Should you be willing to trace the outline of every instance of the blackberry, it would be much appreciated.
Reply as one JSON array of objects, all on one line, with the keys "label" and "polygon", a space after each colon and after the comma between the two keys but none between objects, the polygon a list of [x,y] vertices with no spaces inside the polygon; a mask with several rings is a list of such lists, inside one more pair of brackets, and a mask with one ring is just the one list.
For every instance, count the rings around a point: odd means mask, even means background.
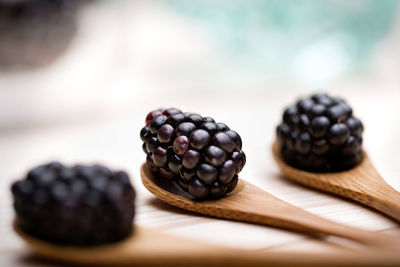
[{"label": "blackberry", "polygon": [[18,225],[25,232],[37,238],[50,242],[65,245],[84,246],[101,244],[119,241],[128,236],[132,230],[132,222],[135,212],[134,202],[135,192],[130,182],[129,177],[124,171],[112,171],[101,165],[94,165],[90,166],[78,165],[71,167],[67,167],[58,162],[54,162],[39,166],[29,171],[25,178],[14,183],[11,188],[14,199],[14,207],[16,212]]},{"label": "blackberry", "polygon": [[78,28],[78,21],[79,9],[88,1],[68,0],[0,0],[0,68],[11,69],[26,69],[45,66],[53,62],[66,51],[71,43]]},{"label": "blackberry", "polygon": [[242,150],[242,140],[238,134],[223,123],[216,123],[212,118],[190,113],[184,113],[174,107],[170,109],[161,109],[150,112],[146,118],[145,125],[140,132],[140,137],[144,141],[143,149],[147,156],[146,162],[149,169],[160,179],[166,179],[174,181],[185,191],[190,193],[193,198],[201,200],[221,197],[230,192],[235,188],[238,181],[238,174],[244,166],[246,161],[245,155]]},{"label": "blackberry", "polygon": [[292,166],[303,170],[315,172],[330,172],[346,170],[355,166],[359,163],[362,157],[362,149],[361,151],[362,140],[363,124],[358,118],[354,117],[351,107],[342,99],[337,97],[332,97],[324,93],[320,93],[300,100],[295,104],[285,109],[282,122],[277,128],[277,138],[282,154],[283,159]]}]

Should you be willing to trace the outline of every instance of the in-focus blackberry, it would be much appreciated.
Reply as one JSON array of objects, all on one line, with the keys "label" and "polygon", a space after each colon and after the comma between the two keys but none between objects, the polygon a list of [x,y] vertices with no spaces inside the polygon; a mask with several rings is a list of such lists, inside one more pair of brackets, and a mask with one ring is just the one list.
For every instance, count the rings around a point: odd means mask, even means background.
[{"label": "in-focus blackberry", "polygon": [[285,109],[282,122],[277,128],[277,138],[282,154],[284,160],[291,165],[300,169],[316,172],[329,172],[346,170],[355,166],[360,162],[362,155],[361,149],[363,126],[360,120],[353,116],[351,107],[341,98],[328,96],[327,94],[321,93],[300,100],[295,104]]},{"label": "in-focus blackberry", "polygon": [[39,166],[31,170],[24,179],[15,182],[12,186],[12,191],[14,199],[14,207],[16,212],[18,225],[25,232],[35,237],[46,241],[64,245],[75,245],[79,246],[94,245],[113,242],[121,240],[128,236],[132,230],[132,222],[135,212],[134,202],[135,192],[130,182],[129,177],[124,171],[112,171],[102,165],[94,165],[90,166],[78,165],[71,167],[67,167],[58,162],[53,162],[48,164]]},{"label": "in-focus blackberry", "polygon": [[219,198],[230,192],[235,188],[238,181],[238,174],[242,169],[246,161],[245,155],[242,150],[242,142],[240,136],[223,123],[216,123],[212,118],[190,113],[184,113],[175,108],[161,109],[150,112],[145,119],[146,126],[141,129],[140,136],[144,142],[143,149],[147,156],[146,162],[149,169],[161,179],[175,180],[183,190],[190,193],[194,198],[199,199]]}]

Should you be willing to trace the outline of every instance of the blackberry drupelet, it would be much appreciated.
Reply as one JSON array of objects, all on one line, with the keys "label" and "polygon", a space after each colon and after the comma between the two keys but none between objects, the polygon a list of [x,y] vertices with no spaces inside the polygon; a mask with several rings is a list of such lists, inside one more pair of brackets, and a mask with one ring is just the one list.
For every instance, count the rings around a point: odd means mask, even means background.
[{"label": "blackberry drupelet", "polygon": [[124,239],[132,232],[132,222],[135,212],[134,202],[135,192],[130,182],[129,177],[124,171],[112,171],[102,165],[94,165],[90,166],[78,165],[71,167],[67,167],[58,162],[54,162],[39,166],[31,170],[24,179],[15,182],[11,187],[14,199],[14,206],[17,216],[17,223],[24,232],[42,240],[63,245],[86,246],[115,242]]},{"label": "blackberry drupelet", "polygon": [[196,199],[201,200],[221,197],[230,192],[236,187],[238,180],[238,174],[245,165],[246,157],[242,150],[242,142],[240,136],[223,123],[216,123],[212,118],[190,113],[184,113],[174,107],[169,109],[161,109],[150,112],[145,119],[146,126],[142,128],[140,135],[143,142],[143,149],[147,156],[146,162],[149,169],[161,179],[167,179],[176,181],[178,185]]},{"label": "blackberry drupelet", "polygon": [[295,104],[285,109],[282,122],[277,128],[277,138],[283,159],[292,166],[303,170],[315,172],[331,172],[340,171],[352,168],[358,164],[362,157],[362,149],[361,151],[363,126],[362,122],[354,116],[351,108],[343,99],[329,96],[323,92],[300,100]]}]

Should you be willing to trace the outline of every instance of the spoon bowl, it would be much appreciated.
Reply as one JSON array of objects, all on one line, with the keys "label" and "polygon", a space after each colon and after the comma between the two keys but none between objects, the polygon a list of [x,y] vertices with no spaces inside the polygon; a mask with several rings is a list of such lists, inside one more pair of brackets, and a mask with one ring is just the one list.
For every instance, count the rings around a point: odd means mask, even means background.
[{"label": "spoon bowl", "polygon": [[276,141],[272,146],[273,157],[285,176],[290,179],[301,184],[327,192],[361,203],[377,210],[400,222],[400,193],[387,184],[374,167],[368,155],[364,150],[362,160],[356,167],[346,171],[330,173],[314,173],[300,170],[289,165],[282,160],[281,154],[278,143]]},{"label": "spoon bowl", "polygon": [[216,261],[221,261],[225,262],[236,250],[230,249],[207,243],[198,241],[194,241],[182,238],[164,234],[155,230],[139,227],[135,227],[134,232],[128,237],[125,240],[110,244],[87,247],[57,245],[33,237],[21,230],[16,219],[13,225],[15,231],[28,245],[35,253],[49,259],[78,264],[101,265],[108,265],[112,266],[116,265],[149,264],[191,264],[201,262],[207,264]]},{"label": "spoon bowl", "polygon": [[241,179],[234,191],[222,198],[214,200],[198,201],[193,199],[174,182],[156,178],[147,167],[144,163],[141,168],[141,176],[143,185],[153,194],[158,198],[174,206],[187,210],[206,215],[226,219],[272,226],[287,229],[312,235],[333,235],[348,239],[368,245],[378,247],[391,247],[396,241],[383,234],[363,230],[336,223],[305,211],[282,200]]}]

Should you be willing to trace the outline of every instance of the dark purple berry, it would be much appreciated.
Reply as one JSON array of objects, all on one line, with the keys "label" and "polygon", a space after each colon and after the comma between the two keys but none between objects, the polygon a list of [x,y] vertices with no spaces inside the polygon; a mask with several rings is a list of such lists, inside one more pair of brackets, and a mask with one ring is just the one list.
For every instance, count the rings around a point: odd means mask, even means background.
[{"label": "dark purple berry", "polygon": [[167,124],[164,124],[159,130],[157,134],[157,137],[160,143],[169,143],[171,140],[174,134],[174,129],[171,125]]},{"label": "dark purple berry", "polygon": [[169,108],[171,109],[167,109],[163,112],[163,116],[164,115],[168,117],[176,114],[182,113],[182,111],[178,109],[174,108]]},{"label": "dark purple berry", "polygon": [[187,117],[188,121],[193,123],[194,124],[198,127],[203,123],[203,119],[200,115],[196,114],[191,114],[191,115]]},{"label": "dark purple berry", "polygon": [[213,118],[209,117],[203,117],[203,121],[204,123],[207,122],[211,122],[215,123],[215,120]]},{"label": "dark purple berry", "polygon": [[157,147],[154,151],[153,153],[153,157],[152,157],[155,164],[159,167],[165,167],[167,162],[167,150],[161,147]]},{"label": "dark purple berry", "polygon": [[[292,106],[284,110],[282,123],[276,129],[277,140],[282,157],[286,162],[294,167],[307,171],[318,172],[324,172],[341,171],[355,166],[361,158],[362,152],[362,148],[361,150],[363,126],[360,120],[354,117],[351,107],[341,98],[331,97],[324,93],[319,93],[307,98],[305,98],[297,102],[296,106]],[[235,163],[239,161],[239,152],[233,152],[231,156]]]},{"label": "dark purple berry", "polygon": [[185,119],[186,119],[184,114],[180,113],[173,115],[169,117],[168,116],[167,123],[169,124],[175,128],[176,126],[185,121]]},{"label": "dark purple berry", "polygon": [[186,180],[181,177],[180,177],[178,178],[177,179],[178,183],[181,188],[185,191],[189,191],[189,181]]},{"label": "dark purple berry", "polygon": [[334,102],[327,94],[324,93],[320,94],[316,94],[311,98],[319,104],[321,104],[325,106],[330,106],[334,104]]},{"label": "dark purple berry", "polygon": [[51,162],[46,165],[45,166],[49,169],[53,171],[58,173],[62,170],[66,168],[61,164],[61,163],[57,161],[52,161],[54,162]]},{"label": "dark purple berry", "polygon": [[[63,168],[58,174],[60,179],[66,182],[68,182],[72,181],[75,176],[75,171],[70,168]],[[109,173],[108,172],[104,172],[103,170],[99,168],[97,171],[99,173],[105,175],[109,175]],[[101,165],[99,166],[95,165],[94,168],[97,167],[101,167]],[[110,171],[107,169],[106,169],[106,170]]]},{"label": "dark purple berry", "polygon": [[325,106],[321,104],[317,104],[315,105],[310,109],[309,113],[312,118],[319,116],[321,116],[325,115],[326,110],[326,106]]},{"label": "dark purple berry", "polygon": [[354,154],[347,156],[343,156],[340,160],[341,164],[345,166],[347,167],[345,168],[350,168],[354,166],[360,162],[362,157],[362,153],[360,152],[356,153],[358,154]]},{"label": "dark purple berry", "polygon": [[[12,186],[12,190],[17,218],[18,226],[21,230],[38,239],[59,245],[68,246],[87,246],[105,244],[119,241],[129,236],[132,231],[132,222],[135,212],[134,202],[135,194],[128,175],[123,171],[112,171],[105,167],[97,164],[92,166],[78,165],[69,168],[56,161],[39,167],[29,172],[29,178],[15,182]],[[53,176],[50,182],[48,177],[51,173]]]},{"label": "dark purple berry", "polygon": [[310,111],[314,104],[313,100],[306,98],[301,100],[297,103],[297,107],[299,111],[300,112],[304,113],[308,113]]},{"label": "dark purple berry", "polygon": [[147,155],[146,163],[149,169],[155,174],[158,179],[164,179],[173,181],[194,198],[198,200],[221,197],[227,193],[228,189],[233,190],[237,183],[237,175],[245,164],[246,159],[242,149],[242,141],[238,133],[229,129],[225,123],[215,123],[214,119],[191,113],[183,113],[177,109],[167,109],[151,113],[152,120],[141,132],[141,137],[144,142],[143,150]]},{"label": "dark purple berry", "polygon": [[233,140],[235,147],[237,150],[241,150],[242,146],[242,142],[241,138],[238,133],[232,130],[227,131],[225,133]]},{"label": "dark purple berry", "polygon": [[176,179],[178,179],[178,183],[181,188],[185,191],[188,191],[189,187],[189,182],[186,180],[180,177],[178,178]]},{"label": "dark purple berry", "polygon": [[160,168],[159,171],[161,176],[168,180],[172,180],[174,179],[176,175],[170,171],[167,170],[163,168]]},{"label": "dark purple berry", "polygon": [[283,121],[288,124],[291,125],[297,125],[299,120],[297,115],[298,111],[297,107],[295,106],[291,106],[286,109],[285,110],[283,116]]},{"label": "dark purple berry", "polygon": [[189,148],[189,144],[190,144],[188,137],[183,135],[176,138],[173,143],[173,149],[175,153],[179,155],[183,155]]},{"label": "dark purple berry", "polygon": [[313,143],[312,150],[315,155],[323,155],[327,153],[329,151],[330,147],[328,142],[324,139],[319,139],[321,140],[315,140]]},{"label": "dark purple berry", "polygon": [[15,182],[12,186],[12,191],[14,195],[17,195],[22,197],[26,197],[30,195],[34,192],[34,185],[32,181],[26,180],[22,180],[24,181],[19,181]]},{"label": "dark purple berry", "polygon": [[195,150],[191,150],[190,148],[183,156],[182,161],[183,168],[184,167],[187,169],[192,169],[196,167],[200,160],[200,153]]},{"label": "dark purple berry", "polygon": [[296,145],[295,146],[297,151],[302,154],[307,154],[310,152],[311,148],[311,142],[312,142],[310,134],[308,132],[305,132],[301,133],[296,141]]},{"label": "dark purple berry", "polygon": [[223,184],[227,184],[231,181],[234,176],[236,172],[237,168],[234,161],[232,160],[228,160],[224,162],[224,163],[220,168],[219,178],[219,182]]},{"label": "dark purple berry", "polygon": [[148,152],[152,152],[159,146],[158,139],[155,137],[150,137],[146,144],[146,149]]},{"label": "dark purple berry", "polygon": [[233,151],[235,148],[235,144],[234,142],[228,134],[223,132],[219,132],[213,136],[213,144],[221,148],[227,152],[229,153]]},{"label": "dark purple berry", "polygon": [[211,136],[215,134],[218,131],[216,123],[212,122],[206,122],[201,125],[201,128],[207,131]]},{"label": "dark purple berry", "polygon": [[284,143],[289,139],[291,134],[291,130],[289,125],[285,123],[281,123],[283,124],[278,125],[276,132],[277,133],[277,137],[279,142]]},{"label": "dark purple berry", "polygon": [[356,154],[360,151],[360,147],[361,145],[357,139],[353,136],[349,136],[342,148],[342,154],[348,156],[350,156]]},{"label": "dark purple berry", "polygon": [[161,115],[163,115],[163,110],[155,110],[157,111],[153,111],[148,114],[145,121],[146,126],[148,126],[151,121],[155,118]]},{"label": "dark purple berry", "polygon": [[219,166],[220,165],[225,161],[226,157],[226,153],[220,148],[216,146],[212,145],[210,146],[208,146],[205,150],[205,158],[207,162],[215,166]]},{"label": "dark purple berry", "polygon": [[200,150],[202,149],[209,144],[211,138],[209,133],[206,131],[202,129],[198,129],[194,131],[193,131],[190,136],[190,139],[189,139],[191,147]]},{"label": "dark purple berry", "polygon": [[195,130],[196,129],[196,125],[191,122],[184,122],[180,124],[179,124],[176,129],[176,135],[179,136],[185,135],[186,136],[190,136],[191,132]]},{"label": "dark purple berry", "polygon": [[185,180],[189,181],[194,177],[196,176],[196,170],[188,170],[184,169],[182,174],[185,179]]},{"label": "dark purple berry", "polygon": [[164,115],[162,115],[155,118],[150,122],[149,127],[150,131],[152,134],[156,134],[161,127],[162,126],[166,123],[167,117]]},{"label": "dark purple berry", "polygon": [[310,132],[314,138],[320,138],[324,136],[330,127],[330,122],[328,118],[324,116],[317,116],[319,117],[315,117],[311,122],[310,128]]},{"label": "dark purple berry", "polygon": [[234,152],[233,152],[231,157],[235,164],[236,168],[236,173],[240,172],[244,165],[245,165],[246,161],[245,155],[242,151],[238,152],[236,151]]},{"label": "dark purple berry", "polygon": [[298,133],[294,131],[293,130],[290,134],[290,136],[286,141],[286,146],[291,150],[295,150],[295,145],[298,137]]},{"label": "dark purple berry", "polygon": [[329,96],[325,93],[323,92],[319,92],[321,93],[315,93],[315,94],[311,96],[311,99],[317,102],[318,102],[319,99],[324,98]]},{"label": "dark purple berry", "polygon": [[354,136],[360,135],[363,131],[363,126],[360,120],[356,118],[352,117],[348,119],[346,123],[351,132],[351,134],[356,135]]},{"label": "dark purple berry", "polygon": [[159,167],[153,162],[152,155],[150,154],[148,154],[146,158],[146,164],[149,169],[154,173],[158,172],[159,171]]},{"label": "dark purple berry", "polygon": [[219,131],[225,131],[229,130],[229,127],[225,124],[220,122],[216,124],[218,132]]},{"label": "dark purple berry", "polygon": [[216,168],[215,167],[211,165],[206,163],[201,163],[197,169],[197,175],[201,181],[207,184],[211,184],[216,180],[218,172]]},{"label": "dark purple berry", "polygon": [[192,179],[189,184],[189,186],[188,190],[190,194],[197,198],[202,199],[207,197],[209,193],[209,190],[206,184],[205,184],[198,179]]},{"label": "dark purple berry", "polygon": [[308,130],[308,129],[310,125],[310,121],[308,116],[304,114],[303,114],[299,116],[299,128],[301,131],[305,131]]},{"label": "dark purple berry", "polygon": [[230,193],[231,192],[235,189],[238,182],[238,176],[235,176],[231,181],[228,185],[227,183],[227,189],[226,193]]},{"label": "dark purple berry", "polygon": [[227,189],[226,185],[221,184],[216,181],[211,185],[210,191],[211,195],[216,198],[218,198],[226,194]]},{"label": "dark purple berry", "polygon": [[329,108],[328,108],[326,113],[332,123],[337,123],[344,122],[347,118],[351,116],[352,112],[351,108],[346,104],[342,103],[343,104],[337,104]]},{"label": "dark purple berry", "polygon": [[341,123],[337,123],[339,124],[335,124],[329,129],[328,136],[328,141],[332,144],[338,146],[344,144],[347,139],[350,135],[350,131],[348,127],[345,124]]},{"label": "dark purple berry", "polygon": [[141,140],[144,142],[146,142],[150,136],[151,135],[150,130],[148,126],[144,126],[146,127],[143,127],[140,133]]},{"label": "dark purple berry", "polygon": [[172,155],[169,160],[168,163],[168,167],[173,173],[178,174],[179,174],[182,167],[182,163],[181,158],[177,155]]}]

